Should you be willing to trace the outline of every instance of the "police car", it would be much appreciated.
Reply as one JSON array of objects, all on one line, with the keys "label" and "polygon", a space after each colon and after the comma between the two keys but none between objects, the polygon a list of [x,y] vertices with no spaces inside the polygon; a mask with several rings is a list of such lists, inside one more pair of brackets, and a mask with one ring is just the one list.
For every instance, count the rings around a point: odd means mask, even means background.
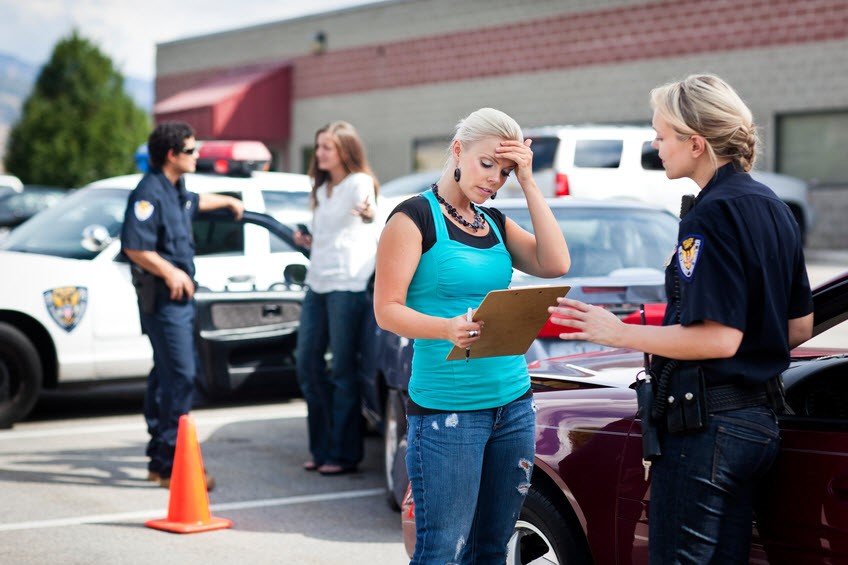
[{"label": "police car", "polygon": [[[153,362],[148,338],[141,333],[136,297],[127,260],[121,255],[119,236],[128,196],[142,176],[138,174],[99,180],[77,191],[18,227],[0,246],[0,262],[5,276],[0,277],[0,427],[6,427],[28,415],[41,389],[67,383],[147,376]],[[188,191],[225,193],[241,199],[247,211],[241,223],[220,215],[207,215],[195,221],[197,300],[197,334],[202,366],[200,384],[212,395],[236,388],[251,375],[277,371],[293,365],[292,353],[303,293],[301,286],[309,259],[293,247],[292,231],[263,212],[307,218],[310,181],[306,175],[246,170],[238,160],[216,158],[219,172],[238,171],[241,176],[191,173],[184,176]],[[231,144],[229,155],[238,155],[238,144]]]}]

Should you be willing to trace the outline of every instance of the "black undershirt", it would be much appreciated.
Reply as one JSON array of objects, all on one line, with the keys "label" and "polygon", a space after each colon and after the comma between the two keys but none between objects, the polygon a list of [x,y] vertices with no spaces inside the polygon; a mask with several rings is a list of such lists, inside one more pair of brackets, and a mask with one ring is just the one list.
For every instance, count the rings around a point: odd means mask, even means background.
[{"label": "black undershirt", "polygon": [[[397,206],[388,218],[401,211],[415,223],[422,235],[422,254],[432,248],[436,241],[436,233],[433,214],[432,214],[429,200],[423,196],[419,195],[408,199]],[[442,214],[442,220],[446,223],[448,234],[450,239],[475,248],[484,249],[493,247],[499,243],[497,236],[490,227],[488,234],[480,236],[470,234],[459,227]],[[494,208],[478,207],[486,212],[487,218],[492,221],[500,232],[505,244],[506,240],[505,217],[502,212]],[[416,415],[430,415],[451,412],[464,412],[459,410],[447,411],[422,407],[409,398],[407,402],[407,414]],[[517,401],[532,397],[532,389],[528,389]]]},{"label": "black undershirt", "polygon": [[[422,235],[422,254],[432,248],[436,241],[436,234],[433,214],[431,213],[430,202],[426,197],[419,195],[408,199],[397,205],[388,218],[401,211],[415,223]],[[489,233],[483,236],[472,235],[459,227],[442,214],[442,219],[446,224],[449,238],[474,248],[485,249],[493,247],[498,244],[499,240],[490,225]],[[506,243],[505,215],[495,208],[478,207],[486,213],[487,219],[491,219],[500,232],[505,245]]]}]

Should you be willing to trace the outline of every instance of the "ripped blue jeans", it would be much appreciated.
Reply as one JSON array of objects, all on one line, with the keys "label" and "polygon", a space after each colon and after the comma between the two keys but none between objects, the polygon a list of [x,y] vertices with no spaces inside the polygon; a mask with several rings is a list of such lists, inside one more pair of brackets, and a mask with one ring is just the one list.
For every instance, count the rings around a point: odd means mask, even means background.
[{"label": "ripped blue jeans", "polygon": [[535,450],[535,417],[532,398],[514,401],[499,408],[463,412],[408,416],[408,446],[406,462],[415,503],[416,545],[412,564],[505,563],[508,542],[517,520],[530,482]]}]

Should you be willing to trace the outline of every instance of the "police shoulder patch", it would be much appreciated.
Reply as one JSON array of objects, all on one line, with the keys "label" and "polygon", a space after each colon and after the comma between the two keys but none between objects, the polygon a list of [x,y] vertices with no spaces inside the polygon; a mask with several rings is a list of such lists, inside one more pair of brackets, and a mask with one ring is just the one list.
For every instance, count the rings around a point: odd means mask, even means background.
[{"label": "police shoulder patch", "polygon": [[677,254],[679,270],[682,276],[686,280],[692,280],[697,262],[703,247],[703,237],[699,235],[687,235],[679,244],[677,250]]},{"label": "police shoulder patch", "polygon": [[144,200],[140,200],[135,202],[134,207],[134,213],[136,217],[139,221],[145,221],[151,217],[154,211],[154,206],[148,201]]}]

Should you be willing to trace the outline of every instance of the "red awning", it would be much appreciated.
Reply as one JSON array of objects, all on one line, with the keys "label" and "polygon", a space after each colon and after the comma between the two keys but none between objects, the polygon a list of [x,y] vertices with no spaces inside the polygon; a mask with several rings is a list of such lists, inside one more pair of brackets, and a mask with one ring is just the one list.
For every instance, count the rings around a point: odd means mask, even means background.
[{"label": "red awning", "polygon": [[256,66],[228,71],[215,78],[189,88],[155,104],[154,113],[156,123],[176,120],[188,122],[195,130],[199,139],[250,139],[273,143],[287,140],[290,136],[291,118],[292,69],[290,65],[277,65],[270,67],[266,65],[261,67]]}]

